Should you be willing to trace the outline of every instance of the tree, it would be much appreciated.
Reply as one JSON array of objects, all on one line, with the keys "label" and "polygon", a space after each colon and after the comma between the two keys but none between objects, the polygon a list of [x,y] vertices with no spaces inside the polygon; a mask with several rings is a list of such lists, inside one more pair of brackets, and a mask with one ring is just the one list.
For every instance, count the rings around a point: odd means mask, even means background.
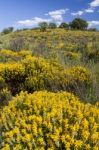
[{"label": "tree", "polygon": [[88,31],[97,31],[97,29],[95,28],[89,28]]},{"label": "tree", "polygon": [[45,32],[48,27],[48,23],[46,22],[41,22],[40,21],[39,26],[42,32],[43,31],[44,33],[44,30]]},{"label": "tree", "polygon": [[14,28],[13,27],[10,27],[3,29],[2,34],[9,34],[9,33],[13,32]]},{"label": "tree", "polygon": [[55,23],[49,23],[49,27],[50,29],[54,29],[58,27],[57,26]]},{"label": "tree", "polygon": [[74,29],[83,30],[87,29],[88,25],[87,21],[80,18],[75,18],[70,24],[71,29]]},{"label": "tree", "polygon": [[69,25],[66,23],[64,22],[60,24],[59,28],[69,29]]}]

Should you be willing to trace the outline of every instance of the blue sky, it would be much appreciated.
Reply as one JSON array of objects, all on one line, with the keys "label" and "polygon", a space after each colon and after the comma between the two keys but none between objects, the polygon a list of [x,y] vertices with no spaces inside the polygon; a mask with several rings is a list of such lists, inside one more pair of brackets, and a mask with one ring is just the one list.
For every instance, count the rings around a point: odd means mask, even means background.
[{"label": "blue sky", "polygon": [[6,0],[0,0],[0,31],[4,28],[6,27],[13,26],[16,28],[33,27],[37,26],[38,23],[44,21],[51,22],[55,22],[58,24],[65,21],[65,22],[69,22],[76,17],[80,17],[87,20],[89,24],[89,27],[95,27],[99,28],[99,0],[57,0],[52,0],[54,1],[48,0]]}]

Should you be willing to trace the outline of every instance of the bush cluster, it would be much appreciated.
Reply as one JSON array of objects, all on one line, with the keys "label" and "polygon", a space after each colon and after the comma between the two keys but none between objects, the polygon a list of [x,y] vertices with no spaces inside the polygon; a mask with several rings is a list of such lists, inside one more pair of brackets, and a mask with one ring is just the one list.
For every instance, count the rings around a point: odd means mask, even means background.
[{"label": "bush cluster", "polygon": [[94,106],[90,104],[84,104],[79,101],[77,97],[76,97],[72,94],[65,92],[52,93],[45,91],[43,92],[36,92],[33,94],[29,94],[22,92],[17,97],[13,98],[9,105],[4,108],[2,112],[2,115],[0,121],[0,149],[3,150],[9,150],[11,149],[16,150],[23,149],[30,150],[34,149],[35,150],[39,149],[43,150],[47,149],[50,150],[61,149],[72,150],[70,149],[77,150],[88,149],[98,150],[99,146],[99,128],[98,124],[99,118],[99,111],[98,107],[99,105],[98,103]]},{"label": "bush cluster", "polygon": [[[99,37],[99,33],[86,31],[87,32],[65,30],[61,28],[67,29],[68,25],[63,23],[59,29],[53,29],[56,28],[55,24],[50,23],[50,29],[47,29],[47,32],[40,32],[40,29],[34,30],[27,30],[17,31],[12,33],[8,35],[1,35],[0,40],[0,49],[5,46],[5,50],[0,50],[0,150],[70,150],[99,150],[99,102],[97,102],[99,99],[99,68]],[[45,22],[43,25],[42,31],[44,31],[47,24]],[[79,28],[78,20],[76,22]],[[6,48],[10,49],[12,50],[6,50]],[[25,50],[27,49],[32,51]]]},{"label": "bush cluster", "polygon": [[[72,88],[75,92],[75,87],[72,85],[75,85],[79,87],[83,84],[87,87],[90,83],[90,71],[84,68],[79,66],[75,67],[71,67],[70,69],[65,69],[60,65],[58,63],[48,62],[44,59],[39,57],[39,59],[36,57],[30,55],[26,55],[23,59],[17,62],[1,63],[0,64],[0,75],[5,81],[5,82],[11,91],[12,94],[14,95],[22,90],[27,90],[25,91],[31,92],[41,90],[57,91],[62,90],[68,90],[68,89],[72,90]],[[25,53],[21,53],[21,55],[25,55]],[[14,53],[13,51],[12,55]]]}]

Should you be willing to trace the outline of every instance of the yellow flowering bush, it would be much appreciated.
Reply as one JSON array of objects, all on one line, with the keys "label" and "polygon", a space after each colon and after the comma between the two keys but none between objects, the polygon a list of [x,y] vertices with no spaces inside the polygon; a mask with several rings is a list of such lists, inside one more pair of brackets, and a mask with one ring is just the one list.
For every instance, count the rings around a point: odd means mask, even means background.
[{"label": "yellow flowering bush", "polygon": [[9,62],[16,61],[20,60],[22,58],[18,55],[19,54],[15,52],[10,50],[9,50],[4,49],[0,51],[0,54],[1,62],[5,63]]},{"label": "yellow flowering bush", "polygon": [[64,92],[53,93],[45,91],[41,92],[34,92],[33,94],[29,94],[22,92],[17,96],[13,98],[11,102],[9,102],[9,105],[5,107],[1,113],[2,114],[0,120],[0,149],[3,150],[8,150],[12,149],[17,150],[24,150],[22,149],[30,150],[34,149],[35,150],[39,149],[46,150],[44,149],[52,150],[61,149],[72,150],[70,149],[76,150],[80,150],[84,149],[85,150],[89,149],[98,150],[99,146],[99,109],[98,105],[84,104],[79,101],[77,97],[70,93]]},{"label": "yellow flowering bush", "polygon": [[0,110],[2,106],[3,107],[5,105],[7,105],[9,100],[11,100],[11,93],[9,89],[8,88],[7,84],[5,82],[4,77],[3,79],[0,75]]},{"label": "yellow flowering bush", "polygon": [[22,89],[21,86],[23,84],[25,77],[25,70],[21,63],[7,63],[5,64],[1,63],[0,66],[0,75],[5,81],[5,82],[13,94],[17,94],[15,93],[18,92]]},{"label": "yellow flowering bush", "polygon": [[99,60],[99,50],[97,50],[90,48],[89,50],[88,48],[87,54],[86,54],[88,59],[91,60],[95,60],[93,61],[98,62]]},{"label": "yellow flowering bush", "polygon": [[81,90],[85,91],[86,93],[87,87],[88,89],[90,85],[90,88],[92,84],[91,81],[91,72],[87,69],[83,67],[79,66],[75,66],[75,67],[68,68],[66,69],[61,73],[60,74],[61,77],[60,82],[61,85],[64,90],[67,90],[71,92],[71,91],[75,93],[76,94],[81,97],[80,93],[78,92]]},{"label": "yellow flowering bush", "polygon": [[58,83],[61,77],[60,78],[59,72],[63,71],[64,70],[62,66],[61,67],[58,63],[54,63],[48,62],[45,60],[41,58],[37,59],[39,58],[33,57],[28,57],[22,61],[22,63],[25,68],[25,73],[27,77],[25,81],[25,84],[26,90],[30,91],[41,90],[43,89],[56,90],[54,89],[58,90],[58,85],[61,83]]},{"label": "yellow flowering bush", "polygon": [[81,83],[85,82],[86,84],[90,84],[91,78],[91,74],[89,70],[83,67],[79,66],[75,67],[73,67],[68,69],[66,72],[66,73],[70,78],[70,80],[74,80],[74,82],[76,81],[79,82],[83,82]]},{"label": "yellow flowering bush", "polygon": [[72,52],[70,51],[65,53],[65,57],[70,59],[73,60],[80,60],[81,56],[79,53],[75,52]]},{"label": "yellow flowering bush", "polygon": [[21,51],[20,52],[19,50],[18,55],[24,57],[28,56],[32,56],[32,52],[28,50],[29,51],[23,50]]},{"label": "yellow flowering bush", "polygon": [[15,57],[18,56],[18,53],[15,52],[11,50],[9,50],[3,49],[5,50],[1,50],[0,53],[1,54],[6,56],[10,56],[11,58],[11,56]]},{"label": "yellow flowering bush", "polygon": [[87,69],[83,67],[79,66],[75,67],[71,67],[70,69],[64,69],[60,64],[53,62],[49,62],[44,59],[39,57],[39,59],[36,57],[30,55],[26,55],[25,58],[20,61],[16,62],[4,63],[0,63],[0,75],[5,81],[5,82],[11,91],[13,95],[20,92],[21,90],[25,90],[29,92],[31,92],[39,90],[46,90],[53,91],[66,90],[75,91],[75,85],[77,88],[80,87],[82,85],[86,86],[85,87],[90,84],[91,79],[90,76],[90,71]]},{"label": "yellow flowering bush", "polygon": [[17,52],[13,52],[15,51],[9,50],[4,49],[0,51],[0,57],[1,57],[3,61],[1,62],[14,62],[12,61],[16,62],[17,60],[17,62],[24,58],[28,56],[32,56],[32,52],[28,50],[29,51],[24,50]]}]

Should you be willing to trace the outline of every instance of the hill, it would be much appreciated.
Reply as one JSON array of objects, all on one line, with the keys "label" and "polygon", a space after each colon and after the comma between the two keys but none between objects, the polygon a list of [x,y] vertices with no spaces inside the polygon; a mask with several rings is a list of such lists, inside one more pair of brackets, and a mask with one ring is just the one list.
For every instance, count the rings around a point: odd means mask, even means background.
[{"label": "hill", "polygon": [[[0,45],[1,49],[0,56],[0,61],[3,63],[14,61],[20,63],[21,59],[25,59],[28,55],[37,57],[36,59],[40,58],[41,60],[41,57],[45,59],[46,59],[46,61],[45,65],[49,64],[47,63],[48,61],[51,65],[53,63],[55,66],[55,63],[60,64],[61,66],[64,70],[69,69],[72,67],[78,67],[80,66],[85,68],[89,70],[91,75],[91,79],[92,85],[87,91],[88,96],[87,94],[86,96],[85,91],[86,87],[83,86],[82,88],[77,90],[77,85],[75,85],[77,91],[76,93],[82,98],[80,99],[85,99],[85,96],[88,101],[97,101],[99,96],[98,94],[99,86],[98,87],[99,79],[99,72],[97,68],[98,68],[99,64],[99,32],[87,31],[75,31],[70,30],[60,29],[56,28],[58,29],[49,29],[45,32],[41,32],[39,29],[23,30],[16,31],[12,33],[4,35],[0,35]],[[54,91],[61,90],[76,91],[72,89],[74,89],[74,85],[73,84],[73,88],[70,88],[70,90],[64,85],[65,88],[61,87],[63,86],[62,84],[60,89],[59,87],[54,88],[54,83],[50,80],[52,84],[50,88],[44,88],[48,90],[50,90],[54,89]],[[57,72],[54,66],[54,72]],[[37,90],[37,88],[33,88],[36,90]],[[60,72],[59,68],[57,69]],[[59,73],[56,74],[59,76]],[[34,91],[32,88],[32,90],[29,91]],[[61,79],[63,75],[61,75]],[[19,91],[21,90],[17,90],[15,91]],[[93,98],[94,96],[94,100],[92,100]],[[36,63],[39,63],[39,59],[38,62]],[[8,50],[3,50],[6,49]]]},{"label": "hill", "polygon": [[57,149],[76,150],[89,149],[98,150],[99,144],[99,32],[81,31],[76,31],[60,29],[51,29],[43,32],[38,29],[36,30],[28,30],[16,31],[12,33],[4,35],[0,35],[0,136],[0,150],[24,150],[22,149],[31,150],[47,150],[45,149],[52,150]]}]

